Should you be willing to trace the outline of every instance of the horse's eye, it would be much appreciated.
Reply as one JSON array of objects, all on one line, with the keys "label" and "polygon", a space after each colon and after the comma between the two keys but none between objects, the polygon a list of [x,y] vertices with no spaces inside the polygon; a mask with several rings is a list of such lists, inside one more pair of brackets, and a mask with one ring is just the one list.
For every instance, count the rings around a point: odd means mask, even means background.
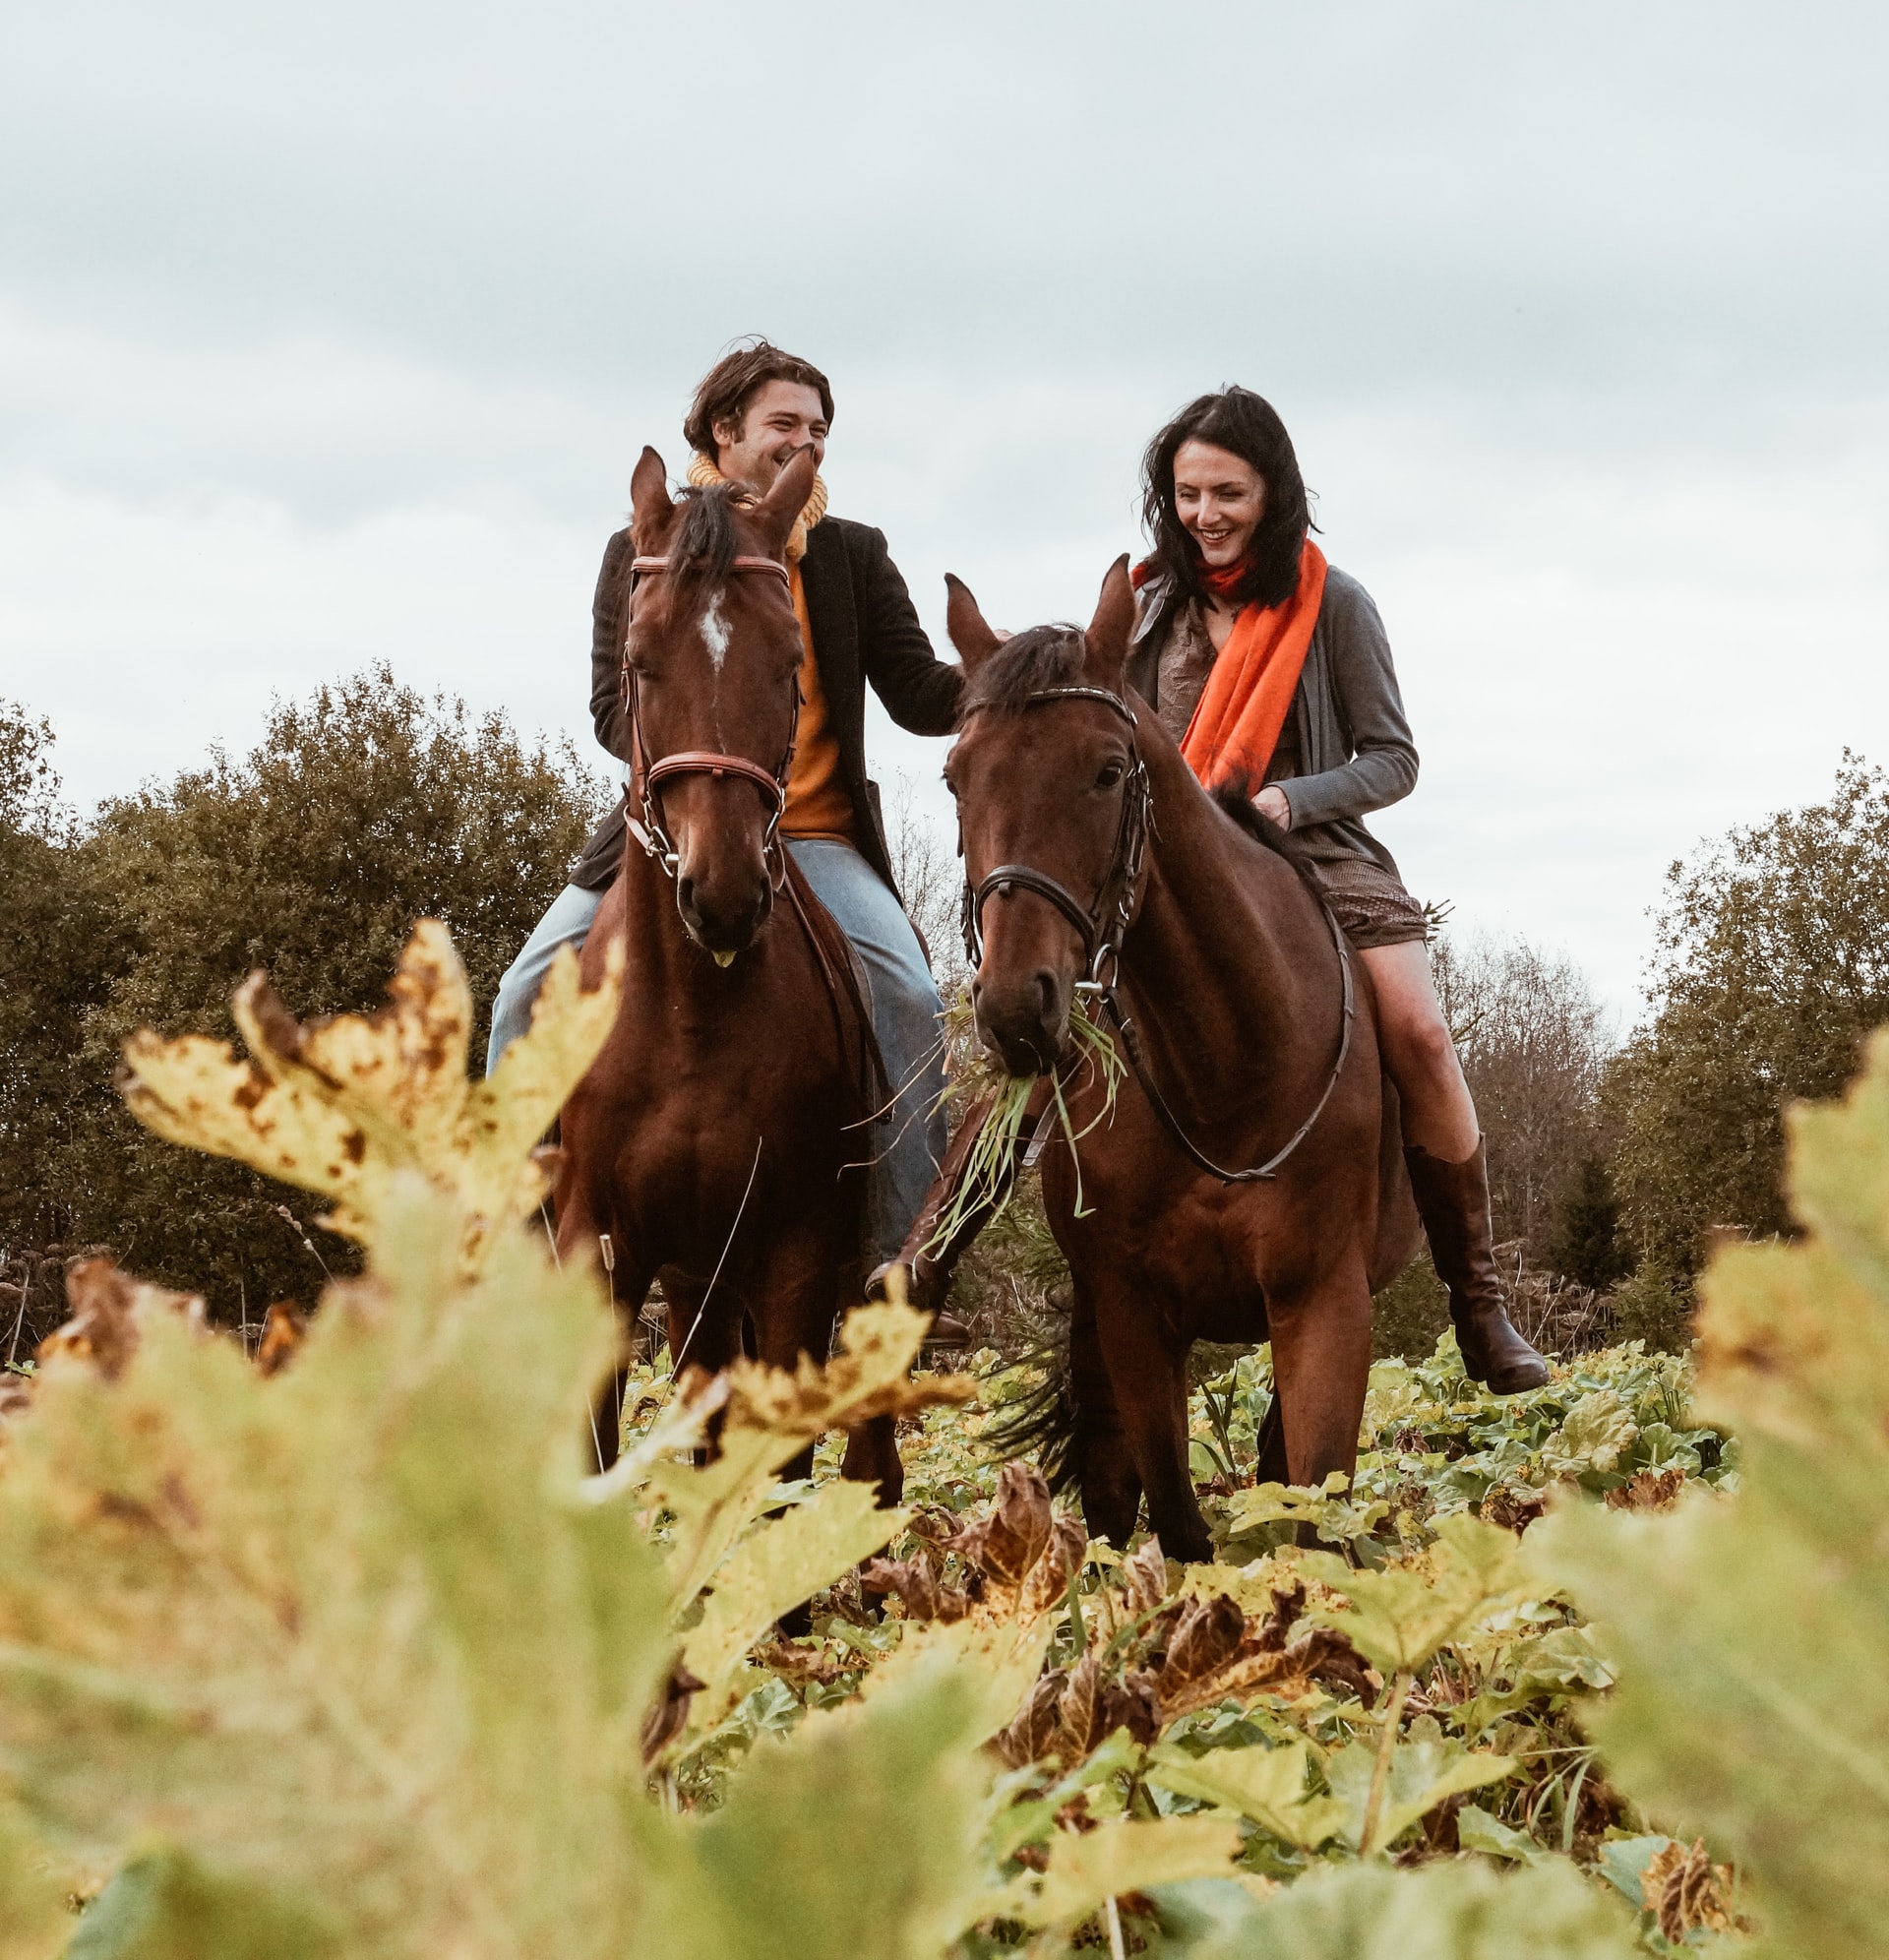
[{"label": "horse's eye", "polygon": [[1122,779],[1125,773],[1125,766],[1119,759],[1111,759],[1101,769],[1096,780],[1096,788],[1101,789],[1108,789],[1117,785]]}]

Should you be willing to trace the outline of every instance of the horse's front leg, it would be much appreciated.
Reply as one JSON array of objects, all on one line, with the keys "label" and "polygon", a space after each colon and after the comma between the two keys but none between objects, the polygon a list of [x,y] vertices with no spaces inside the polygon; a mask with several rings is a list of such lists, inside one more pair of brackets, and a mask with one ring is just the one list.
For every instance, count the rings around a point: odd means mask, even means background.
[{"label": "horse's front leg", "polygon": [[[760,1358],[775,1367],[792,1370],[803,1353],[824,1362],[830,1349],[841,1264],[836,1231],[810,1228],[787,1235],[773,1246],[756,1294],[754,1314]],[[902,1467],[897,1451],[893,1419],[886,1415],[850,1431],[842,1474],[853,1480],[877,1484],[881,1505],[896,1505],[902,1492]],[[782,1469],[784,1479],[810,1475],[815,1451],[811,1445]]]},{"label": "horse's front leg", "polygon": [[1075,1277],[1070,1329],[1067,1391],[1072,1429],[1068,1439],[1068,1465],[1077,1480],[1085,1527],[1092,1537],[1107,1538],[1118,1550],[1126,1550],[1136,1526],[1143,1491],[1125,1430],[1099,1338],[1089,1286]]},{"label": "horse's front leg", "polygon": [[1371,1365],[1371,1301],[1362,1259],[1356,1259],[1287,1298],[1268,1296],[1276,1395],[1288,1481],[1297,1486],[1315,1486],[1334,1470],[1353,1476]]},{"label": "horse's front leg", "polygon": [[1190,1342],[1176,1332],[1141,1286],[1113,1273],[1098,1278],[1096,1286],[1096,1331],[1129,1455],[1146,1498],[1149,1526],[1168,1557],[1188,1562],[1208,1562],[1213,1557],[1212,1537],[1194,1494],[1188,1459],[1187,1360]]}]

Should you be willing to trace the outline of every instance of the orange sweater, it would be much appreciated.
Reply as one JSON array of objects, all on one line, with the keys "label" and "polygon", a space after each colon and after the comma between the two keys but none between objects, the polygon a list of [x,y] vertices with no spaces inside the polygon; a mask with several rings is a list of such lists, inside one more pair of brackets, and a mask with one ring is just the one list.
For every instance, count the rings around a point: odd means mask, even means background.
[{"label": "orange sweater", "polygon": [[854,809],[841,775],[840,748],[829,717],[821,684],[799,558],[790,565],[791,590],[804,647],[799,677],[802,697],[795,754],[789,776],[780,830],[791,836],[831,838],[856,843]]}]

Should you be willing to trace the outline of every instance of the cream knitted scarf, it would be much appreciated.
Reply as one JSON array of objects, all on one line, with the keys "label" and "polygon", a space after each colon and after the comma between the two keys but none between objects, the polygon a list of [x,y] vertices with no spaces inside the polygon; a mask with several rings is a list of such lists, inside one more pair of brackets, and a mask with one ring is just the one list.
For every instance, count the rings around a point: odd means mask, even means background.
[{"label": "cream knitted scarf", "polygon": [[[816,474],[813,490],[786,541],[785,554],[790,564],[798,562],[806,553],[808,532],[823,520],[827,507],[828,492],[823,480]],[[758,501],[752,491],[726,477],[711,459],[698,452],[693,458],[687,472],[688,481],[695,487],[703,488],[712,485],[728,485],[737,491],[737,502],[750,503]]]}]

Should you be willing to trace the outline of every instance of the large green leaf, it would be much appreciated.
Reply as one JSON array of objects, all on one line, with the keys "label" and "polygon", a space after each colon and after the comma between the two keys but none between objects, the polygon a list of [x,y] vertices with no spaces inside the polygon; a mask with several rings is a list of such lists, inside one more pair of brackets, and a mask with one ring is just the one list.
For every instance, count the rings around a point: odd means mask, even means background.
[{"label": "large green leaf", "polygon": [[1229,1888],[1182,1888],[1162,1900],[1164,1931],[1153,1953],[1195,1960],[1624,1960],[1637,1950],[1630,1917],[1620,1904],[1563,1865],[1501,1876],[1474,1865],[1436,1865],[1409,1874],[1364,1865],[1310,1876],[1272,1898],[1256,1902]]},{"label": "large green leaf", "polygon": [[995,1880],[980,1851],[992,1773],[975,1748],[993,1720],[986,1684],[943,1645],[900,1672],[869,1698],[810,1717],[787,1743],[762,1743],[751,1756],[723,1807],[703,1820],[676,1824],[644,1814],[640,1828],[657,1879],[636,1939],[621,1950],[658,1960],[823,1960],[845,1953],[883,1960],[932,1960],[978,1913]]},{"label": "large green leaf", "polygon": [[1250,1746],[1196,1754],[1169,1745],[1150,1750],[1145,1769],[1146,1778],[1162,1787],[1242,1813],[1287,1843],[1310,1850],[1334,1837],[1347,1821],[1348,1809],[1343,1802],[1308,1795],[1308,1745],[1296,1743],[1269,1748]]},{"label": "large green leaf", "polygon": [[1700,1402],[1737,1427],[1743,1450],[1741,1491],[1733,1499],[1696,1498],[1670,1515],[1633,1515],[1581,1507],[1550,1519],[1530,1535],[1531,1550],[1602,1625],[1620,1684],[1591,1718],[1614,1778],[1675,1828],[1706,1831],[1748,1869],[1782,1950],[1834,1960],[1878,1953],[1889,1915],[1889,1689],[1881,1659],[1889,1649],[1889,1035],[1872,1041],[1867,1070],[1843,1105],[1793,1112],[1792,1200],[1809,1235],[1801,1244],[1731,1249],[1717,1258],[1703,1286]]},{"label": "large green leaf", "polygon": [[1516,1542],[1511,1534],[1464,1513],[1442,1519],[1437,1528],[1438,1545],[1429,1557],[1376,1571],[1356,1571],[1335,1554],[1307,1554],[1300,1567],[1347,1596],[1350,1610],[1313,1614],[1345,1631],[1355,1643],[1385,1674],[1421,1669],[1442,1645],[1462,1637],[1515,1591]]},{"label": "large green leaf", "polygon": [[[273,1379],[174,1316],[151,1318],[119,1380],[59,1361],[42,1371],[30,1414],[14,1426],[0,1496],[0,1766],[50,1842],[94,1860],[112,1860],[149,1834],[201,1854],[228,1878],[324,1899],[339,1911],[350,1951],[502,1950],[513,1938],[606,1954],[627,1928],[631,1892],[598,1825],[640,1783],[636,1726],[668,1658],[666,1587],[627,1495],[602,1507],[579,1501],[580,1413],[612,1339],[607,1313],[587,1275],[556,1273],[520,1237],[507,1237],[475,1279],[462,1277],[458,1212],[416,1176],[388,1196],[376,1277],[333,1291],[294,1366]],[[502,1371],[521,1321],[532,1328],[532,1366]]]},{"label": "large green leaf", "polygon": [[345,1951],[331,1915],[314,1902],[285,1898],[252,1880],[217,1874],[184,1853],[150,1853],[127,1866],[89,1908],[65,1952],[64,1960],[338,1960]]}]

